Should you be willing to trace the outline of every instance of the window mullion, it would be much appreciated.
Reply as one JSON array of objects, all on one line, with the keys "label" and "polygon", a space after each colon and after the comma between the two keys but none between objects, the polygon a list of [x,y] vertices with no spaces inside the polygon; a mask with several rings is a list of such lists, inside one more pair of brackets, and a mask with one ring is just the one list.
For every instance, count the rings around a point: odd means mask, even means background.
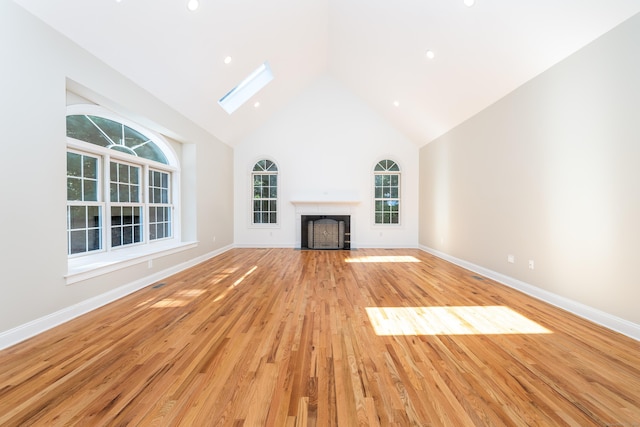
[{"label": "window mullion", "polygon": [[111,243],[111,213],[110,180],[110,166],[111,158],[107,153],[103,158],[103,169],[102,173],[103,179],[102,191],[104,215],[103,234],[103,240],[105,243],[105,249],[108,253],[112,248]]},{"label": "window mullion", "polygon": [[140,190],[141,192],[141,202],[142,206],[141,219],[141,232],[143,237],[142,240],[145,243],[149,242],[149,206],[150,202],[149,197],[149,165],[144,164],[142,170],[142,176],[140,180],[141,186]]}]

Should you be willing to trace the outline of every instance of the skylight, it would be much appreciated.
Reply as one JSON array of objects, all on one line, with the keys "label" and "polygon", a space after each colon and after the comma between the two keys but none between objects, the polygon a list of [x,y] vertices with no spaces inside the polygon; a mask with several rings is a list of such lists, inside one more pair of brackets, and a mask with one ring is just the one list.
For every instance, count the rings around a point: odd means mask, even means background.
[{"label": "skylight", "polygon": [[218,101],[222,108],[229,114],[233,113],[236,110],[265,86],[274,78],[268,62],[265,62],[261,65],[239,84],[232,89]]}]

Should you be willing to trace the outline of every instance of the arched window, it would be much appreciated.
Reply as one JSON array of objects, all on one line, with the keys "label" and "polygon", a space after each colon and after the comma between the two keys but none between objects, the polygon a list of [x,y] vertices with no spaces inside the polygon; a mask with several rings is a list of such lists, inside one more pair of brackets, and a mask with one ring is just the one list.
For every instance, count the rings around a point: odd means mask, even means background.
[{"label": "arched window", "polygon": [[386,159],[377,163],[374,169],[374,222],[376,225],[389,224],[400,224],[400,168],[394,161]]},{"label": "arched window", "polygon": [[254,166],[252,170],[252,224],[267,224],[276,225],[278,221],[278,166],[272,161],[264,159],[258,161]]},{"label": "arched window", "polygon": [[175,236],[174,189],[177,185],[177,165],[175,154],[164,140],[152,132],[96,106],[84,105],[69,106],[67,113],[67,217],[68,256],[76,256],[108,251],[117,248],[149,244],[159,241],[171,239]]}]

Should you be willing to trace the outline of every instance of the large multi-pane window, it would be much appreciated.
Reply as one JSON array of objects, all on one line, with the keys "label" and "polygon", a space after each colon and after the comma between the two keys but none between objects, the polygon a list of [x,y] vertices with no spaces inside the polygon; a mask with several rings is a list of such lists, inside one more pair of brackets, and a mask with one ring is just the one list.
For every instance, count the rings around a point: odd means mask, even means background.
[{"label": "large multi-pane window", "polygon": [[68,255],[77,255],[108,251],[115,248],[144,244],[173,237],[174,233],[173,215],[172,174],[175,168],[170,165],[158,139],[147,137],[144,133],[114,119],[97,115],[69,114],[67,120],[68,147],[67,152],[67,221]]},{"label": "large multi-pane window", "polygon": [[252,221],[253,224],[269,224],[273,225],[277,224],[278,190],[278,169],[276,164],[269,160],[264,159],[257,162],[254,166],[252,172],[252,212],[253,210]]},{"label": "large multi-pane window", "polygon": [[375,224],[400,224],[400,168],[394,161],[386,159],[377,163],[374,169],[374,208]]}]

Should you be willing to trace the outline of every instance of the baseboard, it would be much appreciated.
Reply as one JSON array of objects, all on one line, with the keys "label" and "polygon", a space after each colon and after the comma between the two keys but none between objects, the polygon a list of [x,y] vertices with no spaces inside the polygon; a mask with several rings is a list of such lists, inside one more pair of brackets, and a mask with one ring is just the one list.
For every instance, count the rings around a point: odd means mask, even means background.
[{"label": "baseboard", "polygon": [[518,290],[530,296],[565,310],[600,325],[617,332],[621,333],[634,339],[640,341],[640,325],[634,323],[594,308],[537,287],[513,278],[477,265],[425,246],[419,245],[420,249],[433,255],[471,271],[482,275],[510,287]]},{"label": "baseboard", "polygon": [[89,299],[83,301],[4,332],[0,333],[0,350],[11,346],[73,319],[132,293],[167,277],[196,265],[232,249],[233,244],[214,251],[143,278]]}]

